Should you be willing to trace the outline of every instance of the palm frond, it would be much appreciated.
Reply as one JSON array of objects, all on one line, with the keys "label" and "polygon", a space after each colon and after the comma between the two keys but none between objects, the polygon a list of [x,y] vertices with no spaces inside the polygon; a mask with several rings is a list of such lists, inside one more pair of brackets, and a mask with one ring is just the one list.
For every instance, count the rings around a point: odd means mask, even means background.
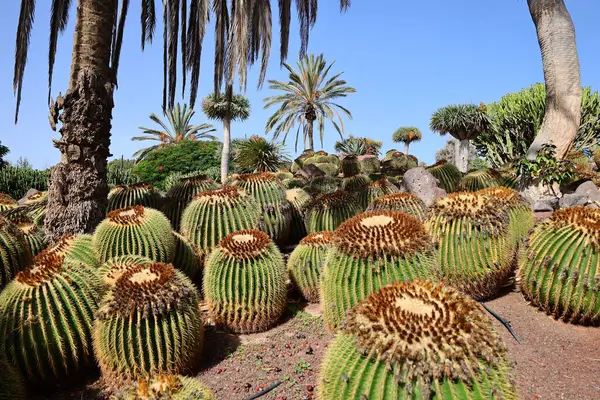
[{"label": "palm frond", "polygon": [[289,35],[291,19],[291,8],[292,0],[279,0],[279,14],[280,36],[280,64],[283,65],[288,55],[289,39]]},{"label": "palm frond", "polygon": [[114,77],[116,78],[118,71],[120,56],[122,45],[125,24],[127,13],[129,6],[129,0],[122,0],[121,7],[119,14],[119,21],[116,33],[116,37],[115,42],[114,51],[112,52],[111,67]]},{"label": "palm frond", "polygon": [[66,27],[68,20],[71,0],[53,0],[51,7],[50,34],[48,60],[48,104],[51,100],[51,91],[54,65],[58,39],[59,34],[63,32]]},{"label": "palm frond", "polygon": [[202,45],[206,30],[206,26],[209,19],[209,9],[210,5],[209,0],[191,0],[190,9],[189,23],[186,41],[187,46],[185,68],[191,71],[190,88],[190,107],[194,108],[197,96],[200,76],[200,64],[202,52]]},{"label": "palm frond", "polygon": [[142,0],[141,3],[142,8],[141,9],[141,45],[142,49],[144,51],[146,42],[152,43],[156,23],[156,19],[155,0]]},{"label": "palm frond", "polygon": [[15,123],[17,123],[21,100],[23,79],[26,65],[31,32],[35,14],[35,0],[22,0],[16,37],[15,56],[13,83],[13,89],[17,98],[16,100]]}]

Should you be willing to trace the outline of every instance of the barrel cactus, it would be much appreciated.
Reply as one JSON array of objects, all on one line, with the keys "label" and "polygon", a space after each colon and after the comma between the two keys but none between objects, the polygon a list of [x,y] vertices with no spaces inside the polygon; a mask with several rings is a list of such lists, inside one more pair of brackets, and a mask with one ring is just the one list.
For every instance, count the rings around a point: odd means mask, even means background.
[{"label": "barrel cactus", "polygon": [[319,303],[319,283],[322,269],[325,259],[326,254],[331,242],[333,233],[326,231],[312,233],[301,240],[299,244],[290,255],[287,264],[288,271],[291,279],[302,295],[308,302],[315,303]]},{"label": "barrel cactus", "polygon": [[218,184],[208,176],[203,174],[196,174],[194,175],[182,178],[171,186],[165,195],[163,211],[170,221],[174,230],[179,231],[180,225],[180,220],[184,211],[187,206],[197,194],[209,190],[217,189]]},{"label": "barrel cactus", "polygon": [[280,170],[275,173],[277,177],[280,181],[283,181],[287,179],[292,179],[294,176],[294,174],[289,171],[285,170]]},{"label": "barrel cactus", "polygon": [[129,269],[142,265],[152,264],[154,262],[145,257],[136,255],[124,255],[115,257],[102,264],[98,269],[99,275],[105,285],[110,287],[114,286],[117,280]]},{"label": "barrel cactus", "polygon": [[159,375],[146,379],[141,379],[134,383],[128,385],[124,388],[120,389],[111,399],[116,400],[194,400],[216,400],[216,396],[209,388],[196,378],[187,377],[178,375]]},{"label": "barrel cactus", "polygon": [[110,259],[122,255],[138,255],[147,257],[155,262],[171,262],[174,254],[176,244],[169,221],[162,213],[156,210],[137,205],[123,209],[111,211],[105,220],[100,223],[93,234],[93,246],[101,262],[105,262]]},{"label": "barrel cactus", "polygon": [[83,369],[95,365],[92,350],[92,327],[94,316],[104,292],[104,287],[96,269],[77,262],[75,258],[67,258],[68,244],[64,243],[44,251],[34,258],[30,267],[18,273],[13,281],[9,283],[0,295],[0,309],[5,310],[0,317],[0,336],[3,341],[4,355],[11,365],[15,365],[30,384],[54,385],[58,381],[64,381],[79,374]]},{"label": "barrel cactus", "polygon": [[463,176],[461,180],[459,185],[462,190],[471,191],[477,191],[483,189],[492,187],[501,186],[504,180],[495,170],[491,169],[478,169],[470,172]]},{"label": "barrel cactus", "polygon": [[386,195],[400,192],[400,190],[386,178],[382,176],[382,178],[369,183],[360,188],[357,193],[357,197],[360,205],[364,209],[373,201],[382,196]]},{"label": "barrel cactus", "polygon": [[298,175],[291,178],[285,179],[282,180],[282,183],[286,189],[301,188],[302,188],[308,184],[308,180],[302,176]]},{"label": "barrel cactus", "polygon": [[187,238],[173,231],[175,237],[176,245],[173,260],[173,264],[178,270],[183,272],[187,276],[192,279],[201,271],[203,259],[203,252],[198,250]]},{"label": "barrel cactus", "polygon": [[356,193],[360,190],[366,185],[370,183],[372,180],[368,175],[362,174],[358,174],[353,176],[344,178],[341,184],[341,189],[347,192]]},{"label": "barrel cactus", "polygon": [[19,205],[18,202],[9,195],[8,194],[0,193],[0,212],[16,208]]},{"label": "barrel cactus", "polygon": [[11,217],[10,220],[12,223],[16,224],[23,234],[23,236],[28,244],[31,251],[32,256],[36,256],[38,254],[46,247],[44,233],[42,229],[34,223],[33,219],[26,214],[20,215],[17,214],[15,217]]},{"label": "barrel cactus", "polygon": [[362,211],[362,209],[359,204],[351,194],[340,190],[335,192],[318,196],[307,208],[305,219],[306,226],[308,234],[320,231],[333,231],[341,224],[348,219]]},{"label": "barrel cactus", "polygon": [[479,304],[450,287],[419,280],[407,283],[393,283],[370,295],[351,310],[342,328],[329,346],[322,363],[318,386],[319,399],[324,400],[399,400],[404,399],[421,400],[518,399],[516,387],[506,349],[490,320]]},{"label": "barrel cactus", "polygon": [[327,176],[336,176],[339,174],[340,162],[339,158],[335,155],[330,155],[323,151],[318,151],[311,156],[304,160],[303,167],[305,167],[308,165],[314,165],[322,171]]},{"label": "barrel cactus", "polygon": [[320,176],[310,180],[304,188],[306,191],[314,195],[331,193],[336,191],[340,189],[341,185],[341,181],[339,178],[328,176]]},{"label": "barrel cactus", "polygon": [[234,231],[253,228],[257,226],[260,218],[258,207],[253,197],[241,188],[233,186],[224,186],[221,188],[202,192],[196,195],[183,214],[181,222],[181,232],[198,250],[202,258],[210,253],[219,243],[223,238]]},{"label": "barrel cactus", "polygon": [[3,372],[0,375],[0,400],[26,400],[26,395],[25,384],[21,376],[15,368],[6,361],[0,358],[0,370]]},{"label": "barrel cactus", "polygon": [[160,205],[160,194],[155,189],[153,185],[145,182],[140,182],[128,186],[124,185],[117,185],[108,193],[108,211],[111,211],[138,205],[151,208],[158,209]]},{"label": "barrel cactus", "polygon": [[238,333],[249,333],[267,330],[275,324],[283,313],[286,303],[286,274],[285,265],[281,254],[276,246],[264,232],[256,230],[242,230],[226,236],[211,254],[206,263],[203,285],[205,298],[211,317],[217,325]]},{"label": "barrel cactus", "polygon": [[46,249],[46,251],[58,253],[64,255],[65,261],[71,264],[82,265],[95,269],[97,269],[100,264],[93,247],[91,235],[84,234],[75,236],[69,235],[65,235],[58,241]]},{"label": "barrel cactus", "polygon": [[22,203],[30,208],[29,215],[33,220],[35,224],[43,228],[46,213],[47,193],[46,191],[42,192],[37,192],[31,195]]},{"label": "barrel cactus", "polygon": [[462,175],[458,169],[455,165],[444,160],[426,168],[428,172],[429,172],[439,181],[440,187],[444,189],[447,193],[451,193],[457,191]]},{"label": "barrel cactus", "polygon": [[406,213],[418,219],[419,221],[424,222],[427,216],[427,209],[425,203],[418,197],[409,193],[395,193],[393,194],[387,194],[376,199],[369,204],[366,211],[378,211],[382,210],[401,211]]},{"label": "barrel cactus", "polygon": [[500,186],[483,189],[478,192],[480,195],[487,196],[495,200],[500,206],[508,211],[509,215],[509,231],[514,240],[518,242],[528,237],[530,231],[534,225],[534,213],[529,203],[515,190]]},{"label": "barrel cactus", "polygon": [[286,198],[286,187],[279,181],[274,173],[264,172],[265,173],[242,174],[236,177],[231,183],[235,186],[243,188],[254,200],[259,206],[259,213],[261,217],[261,230],[264,230],[277,244],[285,244],[288,238],[291,226],[292,210]]},{"label": "barrel cactus", "polygon": [[306,228],[304,221],[304,215],[307,208],[313,200],[312,196],[302,188],[296,188],[286,190],[286,197],[292,208],[292,221],[289,239],[290,243],[296,243],[307,235]]},{"label": "barrel cactus", "polygon": [[94,351],[104,378],[110,385],[149,377],[155,374],[177,374],[188,370],[193,367],[199,356],[202,349],[204,336],[204,326],[199,310],[199,293],[189,279],[170,264],[154,263],[129,268],[119,277],[100,304],[94,327],[93,339]]},{"label": "barrel cactus", "polygon": [[375,173],[379,173],[381,169],[381,163],[377,156],[372,155],[359,156],[360,163],[360,167],[361,173],[366,174]]},{"label": "barrel cactus", "polygon": [[426,224],[438,246],[438,261],[444,277],[449,283],[465,293],[479,300],[487,298],[495,294],[513,270],[514,247],[508,230],[509,224],[508,212],[493,199],[476,193],[464,192],[457,192],[437,201],[431,208],[431,214]]},{"label": "barrel cactus", "polygon": [[360,162],[357,156],[353,155],[346,155],[341,161],[341,169],[343,173],[344,177],[351,177],[360,173]]},{"label": "barrel cactus", "polygon": [[334,233],[331,248],[327,256],[321,282],[321,300],[325,324],[331,330],[335,330],[351,308],[370,294],[389,283],[401,281],[410,281],[416,279],[437,279],[439,274],[436,264],[436,253],[430,236],[421,223],[407,214],[397,211],[376,211],[360,214],[342,224]]},{"label": "barrel cactus", "polygon": [[31,250],[23,233],[16,225],[4,217],[0,217],[0,290],[11,281],[14,276],[20,271],[24,270],[30,264],[32,256]]},{"label": "barrel cactus", "polygon": [[519,271],[521,290],[527,299],[550,315],[567,322],[590,325],[600,325],[600,211],[581,207],[556,210],[552,216],[535,227],[529,239],[529,247],[521,254]]}]

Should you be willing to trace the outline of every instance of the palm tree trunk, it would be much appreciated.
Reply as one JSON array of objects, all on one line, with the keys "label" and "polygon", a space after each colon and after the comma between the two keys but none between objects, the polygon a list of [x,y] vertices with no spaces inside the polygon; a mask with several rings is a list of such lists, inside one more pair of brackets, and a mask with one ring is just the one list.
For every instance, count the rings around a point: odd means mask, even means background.
[{"label": "palm tree trunk", "polygon": [[48,195],[48,206],[45,224],[47,239],[52,243],[67,234],[91,233],[105,215],[108,191],[106,171],[109,152],[111,121],[113,102],[112,90],[114,80],[111,76],[110,65],[112,32],[116,9],[116,0],[99,1],[95,0],[79,0],[78,4],[69,87],[64,98],[63,111],[59,118],[62,123],[61,139],[53,141],[62,154],[60,162],[52,169]]},{"label": "palm tree trunk", "polygon": [[409,147],[410,143],[408,142],[406,142],[405,145],[405,154],[408,155],[409,155]]},{"label": "palm tree trunk", "polygon": [[309,120],[308,123],[308,140],[309,148],[304,150],[312,150],[314,151],[313,129],[314,120]]},{"label": "palm tree trunk", "polygon": [[221,160],[221,183],[225,184],[228,174],[229,170],[230,156],[230,134],[231,122],[230,118],[224,118],[223,121],[223,142]]},{"label": "palm tree trunk", "polygon": [[468,173],[469,151],[469,139],[464,139],[457,142],[458,152],[456,161],[456,165],[460,172],[464,173]]},{"label": "palm tree trunk", "polygon": [[543,144],[551,143],[555,145],[557,158],[563,158],[571,147],[579,128],[581,110],[582,92],[580,78],[580,70],[573,22],[563,0],[528,0],[529,10],[536,27],[539,45],[541,50],[546,88],[546,107],[544,119],[538,134],[529,149],[527,155],[528,159],[535,159],[536,154]]}]

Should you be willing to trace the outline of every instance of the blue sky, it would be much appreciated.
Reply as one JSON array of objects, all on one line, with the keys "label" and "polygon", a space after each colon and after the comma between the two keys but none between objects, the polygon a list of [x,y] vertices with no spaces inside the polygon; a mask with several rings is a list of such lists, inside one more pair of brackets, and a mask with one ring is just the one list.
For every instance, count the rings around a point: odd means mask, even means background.
[{"label": "blue sky", "polygon": [[[534,27],[525,0],[444,0],[422,1],[384,0],[373,1],[355,0],[347,14],[339,14],[338,1],[320,0],[317,24],[311,33],[309,52],[324,53],[327,59],[336,62],[335,70],[345,71],[344,77],[358,92],[340,102],[352,111],[354,119],[346,121],[346,132],[359,136],[367,136],[384,142],[384,149],[395,148],[390,135],[401,125],[415,125],[423,131],[423,140],[411,146],[411,152],[421,160],[432,163],[436,149],[442,147],[447,138],[428,132],[429,117],[437,108],[451,103],[496,101],[504,94],[519,90],[543,79],[541,60]],[[51,139],[59,136],[49,128],[47,120],[47,51],[50,1],[38,0],[36,18],[32,36],[19,123],[13,124],[15,101],[12,88],[14,46],[20,1],[12,0],[4,4],[0,27],[0,37],[6,38],[0,48],[6,60],[0,64],[0,104],[3,114],[0,124],[0,141],[11,149],[10,162],[24,156],[38,168],[48,167],[59,161],[59,153],[52,145]],[[128,18],[119,74],[119,87],[115,95],[111,151],[115,157],[130,157],[143,143],[130,141],[140,125],[152,126],[147,116],[152,112],[160,113],[162,86],[162,44],[160,39],[143,53],[140,46],[139,1],[132,1]],[[583,84],[600,90],[600,29],[597,24],[600,17],[600,3],[596,0],[567,0],[567,5],[575,23]],[[256,91],[257,68],[252,69],[246,94],[252,103],[252,115],[246,122],[232,124],[233,137],[255,134],[264,135],[264,124],[273,111],[262,109],[263,98],[273,93],[266,87]],[[66,91],[70,66],[74,10],[70,26],[60,39],[53,85],[53,95]],[[211,33],[205,40],[200,89],[201,97],[212,91],[213,38]],[[288,76],[279,67],[278,25],[275,27],[267,79],[284,79]],[[289,62],[295,61],[299,45],[297,24],[293,24],[291,37]],[[331,151],[338,134],[330,127],[326,130],[325,150]],[[199,110],[195,120],[198,124],[206,120]],[[293,139],[289,138],[288,147],[293,155]],[[278,13],[273,1],[274,18]],[[163,28],[157,27],[159,39]]]}]

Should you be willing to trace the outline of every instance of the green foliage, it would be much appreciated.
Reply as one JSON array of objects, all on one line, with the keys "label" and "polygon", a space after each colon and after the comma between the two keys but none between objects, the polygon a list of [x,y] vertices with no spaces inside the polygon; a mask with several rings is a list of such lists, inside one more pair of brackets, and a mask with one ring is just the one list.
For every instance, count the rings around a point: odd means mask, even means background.
[{"label": "green foliage", "polygon": [[5,167],[0,169],[0,193],[5,193],[16,199],[19,199],[23,197],[29,189],[36,189],[42,191],[48,190],[48,182],[50,175],[49,171],[42,171],[29,168],[25,168],[10,166]]},{"label": "green foliage", "polygon": [[93,236],[93,246],[96,253],[101,262],[105,262],[117,256],[130,255],[138,255],[146,257],[156,262],[171,262],[174,255],[176,243],[168,219],[159,211],[141,206],[136,206],[117,210],[108,213],[107,218],[98,225]]},{"label": "green foliage", "polygon": [[427,167],[427,171],[431,173],[439,182],[440,186],[448,193],[455,192],[461,180],[462,175],[458,169],[454,164],[449,163],[445,161],[441,161],[429,167]]},{"label": "green foliage", "polygon": [[363,209],[353,196],[349,193],[340,190],[335,192],[324,194],[317,197],[311,204],[307,206],[305,218],[306,229],[308,233],[313,233],[321,231],[334,231],[338,226],[351,217],[361,212]]},{"label": "green foliage", "polygon": [[462,177],[459,186],[462,190],[471,191],[476,191],[487,188],[499,186],[503,185],[503,179],[498,172],[492,169],[483,169],[471,171]]},{"label": "green foliage", "polygon": [[363,156],[364,155],[379,155],[382,144],[384,143],[367,138],[355,137],[349,134],[349,137],[336,142],[334,147],[336,151],[345,155]]},{"label": "green foliage", "polygon": [[144,379],[137,382],[133,383],[118,391],[111,399],[116,400],[190,400],[194,399],[203,400],[216,400],[216,396],[209,388],[196,378],[176,375],[158,375],[148,379]]},{"label": "green foliage", "polygon": [[429,129],[442,135],[449,134],[458,140],[473,139],[489,127],[490,123],[485,104],[482,103],[478,106],[471,104],[451,105],[438,109],[432,116]]},{"label": "green foliage", "polygon": [[23,233],[17,226],[7,219],[0,217],[0,290],[9,283],[18,272],[23,270],[30,264],[32,256],[31,250]]},{"label": "green foliage", "polygon": [[529,247],[521,254],[519,271],[521,290],[527,299],[550,315],[568,322],[590,325],[600,325],[600,254],[599,250],[600,240],[600,211],[581,207],[556,210],[550,218],[537,225],[529,238]]},{"label": "green foliage", "polygon": [[136,162],[135,160],[123,159],[115,159],[108,162],[107,177],[107,181],[110,187],[121,185],[131,185],[140,182],[139,176],[135,174],[133,170],[135,166]]},{"label": "green foliage", "polygon": [[364,209],[372,202],[382,196],[399,192],[400,190],[385,177],[381,177],[381,178],[368,183],[360,188],[357,192],[357,197],[359,205]]},{"label": "green foliage", "polygon": [[165,196],[163,210],[165,214],[169,219],[174,230],[179,230],[182,215],[185,209],[196,195],[207,190],[217,189],[218,185],[205,174],[193,174],[183,175],[179,180],[172,184]]},{"label": "green foliage", "polygon": [[107,211],[111,211],[138,205],[151,208],[158,209],[160,205],[161,197],[159,193],[155,189],[153,185],[143,182],[138,183],[126,186],[119,185],[111,189],[108,195],[108,204]]},{"label": "green foliage", "polygon": [[308,302],[315,303],[319,303],[319,285],[321,273],[325,260],[326,253],[330,246],[332,238],[332,232],[322,231],[313,233],[301,240],[299,244],[291,253],[287,263],[287,268],[292,282],[298,289],[302,295]]},{"label": "green foliage", "polygon": [[307,208],[311,203],[313,199],[311,195],[302,188],[294,188],[286,190],[286,197],[292,209],[292,218],[289,242],[292,243],[296,243],[307,235],[304,219],[305,213]]},{"label": "green foliage", "polygon": [[218,120],[222,121],[226,119],[233,121],[243,121],[249,118],[251,106],[249,100],[241,94],[232,95],[231,102],[227,101],[227,96],[220,93],[216,94],[213,92],[203,99],[202,106],[203,111],[208,118],[212,120]]},{"label": "green foliage", "polygon": [[0,144],[0,169],[1,169],[9,165],[8,161],[4,160],[4,158],[10,151],[8,147],[1,144],[1,141]]},{"label": "green foliage", "polygon": [[414,127],[399,127],[393,134],[392,138],[394,142],[401,142],[407,144],[414,142],[420,141],[422,138],[422,133],[418,128]]},{"label": "green foliage", "polygon": [[559,185],[564,185],[573,181],[575,174],[574,166],[570,161],[566,160],[557,161],[556,156],[556,146],[552,144],[544,144],[537,153],[535,160],[529,160],[524,156],[517,164],[518,175],[539,183],[550,186],[555,183]]},{"label": "green foliage", "polygon": [[370,203],[366,210],[367,212],[376,211],[400,211],[412,216],[422,222],[426,221],[427,215],[427,208],[424,202],[418,197],[409,193],[394,193],[384,195],[376,199]]},{"label": "green foliage", "polygon": [[175,270],[171,264],[156,263],[133,267],[124,272],[107,294],[100,305],[94,327],[93,339],[94,351],[104,378],[108,383],[117,383],[147,378],[153,374],[178,374],[189,370],[197,361],[202,349],[204,340],[204,327],[200,311],[200,295],[190,280],[182,272]]},{"label": "green foliage", "polygon": [[67,257],[67,253],[71,250],[71,239],[62,242],[37,256],[30,267],[17,274],[16,278],[0,293],[0,308],[5,311],[0,317],[0,336],[3,342],[4,355],[11,365],[15,365],[30,384],[35,385],[40,384],[53,386],[78,374],[83,369],[94,365],[94,358],[92,352],[92,325],[99,301],[104,293],[104,287],[94,267],[80,263],[74,258]]},{"label": "green foliage", "polygon": [[203,286],[206,303],[213,321],[218,325],[236,333],[247,333],[263,331],[269,329],[279,320],[285,308],[287,291],[285,263],[278,249],[265,233],[257,230],[241,230],[226,236],[211,254],[206,263]]},{"label": "green foliage", "polygon": [[265,140],[264,138],[257,136],[252,136],[248,139],[245,139],[237,142],[234,147],[234,159],[236,171],[242,173],[273,172],[277,171],[290,161],[287,153],[284,149],[283,144]]},{"label": "green foliage", "polygon": [[159,188],[164,189],[164,181],[171,174],[176,172],[185,173],[202,170],[219,166],[220,160],[219,152],[221,147],[220,142],[208,141],[184,141],[176,145],[168,146],[153,151],[134,167],[133,172],[138,175],[142,181],[150,183]]}]

